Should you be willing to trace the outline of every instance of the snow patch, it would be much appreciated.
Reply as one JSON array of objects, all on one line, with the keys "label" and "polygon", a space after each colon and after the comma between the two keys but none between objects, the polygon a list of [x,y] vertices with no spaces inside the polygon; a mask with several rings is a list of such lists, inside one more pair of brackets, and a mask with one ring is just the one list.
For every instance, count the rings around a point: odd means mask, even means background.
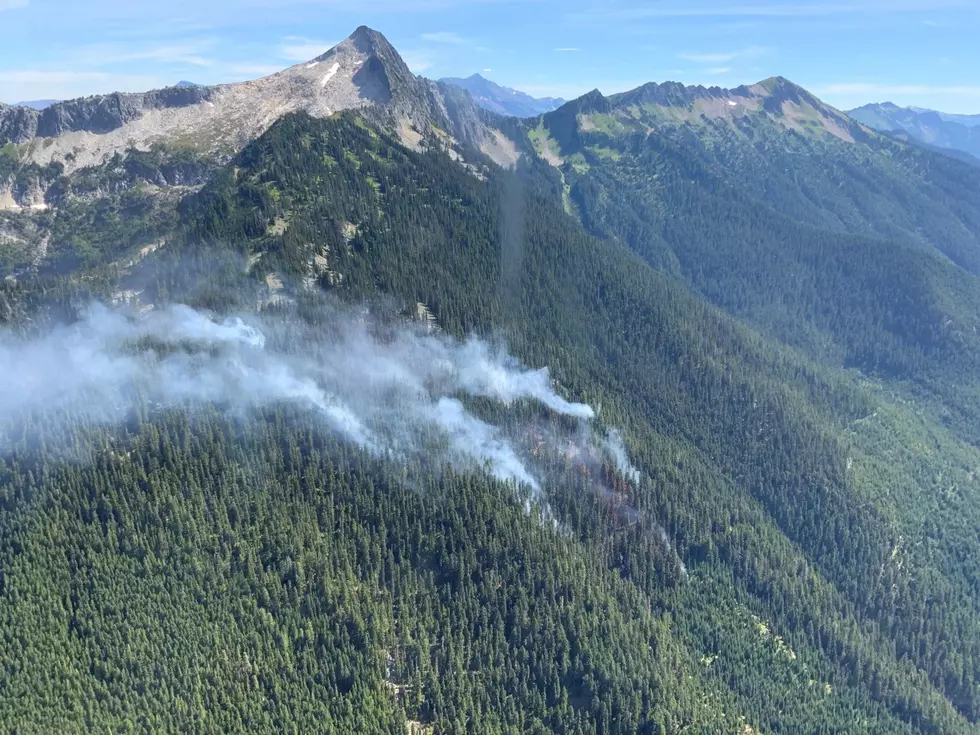
[{"label": "snow patch", "polygon": [[738,103],[736,101],[732,100],[728,100],[728,105],[734,107],[735,105],[736,107]]},{"label": "snow patch", "polygon": [[321,79],[321,87],[325,87],[325,86],[334,75],[336,74],[340,67],[339,63],[334,63],[331,67],[325,76]]},{"label": "snow patch", "polygon": [[306,66],[307,70],[315,67],[321,62],[317,61],[309,62]]}]

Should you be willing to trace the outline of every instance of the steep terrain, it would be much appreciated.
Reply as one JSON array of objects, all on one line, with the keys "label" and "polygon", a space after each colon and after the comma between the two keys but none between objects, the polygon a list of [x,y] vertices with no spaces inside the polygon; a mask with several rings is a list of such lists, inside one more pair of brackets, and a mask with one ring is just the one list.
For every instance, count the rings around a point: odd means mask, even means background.
[{"label": "steep terrain", "polygon": [[[728,90],[652,85],[606,99],[596,91],[513,131],[561,176],[566,206],[593,232],[622,240],[657,268],[676,275],[717,304],[820,359],[893,379],[911,379],[949,396],[976,356],[977,275],[980,269],[980,170],[870,132],[785,80],[772,80],[753,87]],[[960,398],[973,406],[973,388],[966,388]]]},{"label": "steep terrain", "polygon": [[520,117],[530,117],[554,110],[565,103],[561,98],[535,98],[521,91],[499,85],[477,73],[465,78],[444,78],[439,81],[467,90],[480,107],[502,115]]},{"label": "steep terrain", "polygon": [[[548,432],[562,430],[539,406],[519,409],[533,418],[527,459],[546,469],[542,492],[555,522],[525,509],[523,489],[475,474],[446,473],[417,460],[387,462],[339,440],[289,404],[230,422],[218,411],[142,413],[109,436],[81,424],[70,428],[72,446],[112,446],[89,463],[64,464],[22,442],[2,462],[0,664],[9,692],[0,713],[4,725],[30,721],[50,729],[122,727],[204,730],[322,728],[362,732],[420,731],[643,732],[969,732],[979,713],[974,695],[980,649],[973,537],[980,515],[974,477],[980,453],[909,410],[896,395],[818,366],[738,324],[618,245],[590,237],[560,208],[550,167],[529,160],[516,174],[488,169],[482,181],[440,151],[414,152],[350,112],[326,121],[295,114],[280,121],[180,206],[181,235],[128,270],[119,284],[142,308],[162,309],[169,299],[223,311],[265,307],[271,316],[320,321],[319,286],[345,302],[416,314],[419,303],[446,334],[502,334],[525,364],[546,365],[565,395],[600,405],[603,425],[623,427],[635,471],[578,464],[572,455],[547,455]],[[99,281],[81,278],[74,287],[4,283],[6,313],[37,324],[85,303],[78,290],[100,289]],[[55,442],[60,427],[40,415],[23,429]],[[507,407],[488,403],[479,407],[486,420],[506,421]],[[83,713],[66,706],[76,696],[89,703]]]},{"label": "steep terrain", "polygon": [[[125,221],[150,209],[168,217],[180,197],[203,183],[206,173],[227,160],[284,114],[300,110],[320,118],[348,109],[359,109],[364,117],[412,147],[432,146],[446,149],[464,165],[481,166],[485,156],[504,166],[513,165],[519,155],[512,142],[492,127],[492,121],[460,88],[414,76],[384,36],[363,26],[342,42],[319,57],[267,77],[238,84],[204,87],[188,83],[141,94],[115,94],[60,102],[41,110],[0,105],[0,267],[4,275],[16,275],[30,269],[63,270],[80,257],[90,265],[157,242],[157,232],[127,232]],[[82,243],[91,237],[101,241],[98,256]],[[67,262],[60,255],[68,250],[75,256]]]},{"label": "steep terrain", "polygon": [[902,131],[921,143],[939,148],[961,151],[976,157],[980,155],[980,115],[954,115],[926,109],[897,106],[890,102],[865,105],[847,112],[849,116],[865,125],[879,131],[886,132]]},{"label": "steep terrain", "polygon": [[[376,33],[363,30],[302,69],[294,85],[357,99],[341,112],[298,104],[234,154],[166,140],[116,151],[89,166],[35,156],[29,143],[0,158],[16,201],[36,205],[0,215],[0,365],[14,389],[0,395],[0,680],[0,730],[415,733],[971,733],[980,721],[980,421],[977,169],[871,132],[783,78],[730,90],[652,84],[608,99],[596,91],[530,121],[475,113],[469,93],[413,77]],[[353,354],[349,391],[368,390],[383,422],[432,389],[398,359],[406,332],[441,344],[426,363],[478,336],[530,368],[521,380],[555,392],[556,401],[506,393],[508,361],[487,382],[498,393],[450,395],[483,433],[463,444],[477,460],[461,464],[442,447],[460,436],[430,428],[409,448],[356,440],[351,416],[336,417],[328,385],[274,369],[237,391],[267,349],[320,371]],[[177,371],[182,400],[163,401],[153,380],[137,381],[131,393],[102,393],[116,363],[89,339],[107,312],[89,308],[92,299],[115,306],[123,365],[164,364]],[[61,110],[62,124],[140,126],[160,110],[119,102]],[[195,315],[195,329],[169,339],[140,331],[156,315]],[[367,331],[382,357],[364,360],[348,337]],[[240,403],[276,383],[286,386],[274,401]],[[78,360],[99,380],[76,395]],[[228,331],[249,336],[248,352],[228,352]],[[502,168],[480,154],[475,144],[507,154]],[[500,474],[500,456],[531,474]],[[373,389],[377,375],[408,387]],[[348,80],[339,66],[360,58]],[[31,362],[35,344],[54,345]]]}]

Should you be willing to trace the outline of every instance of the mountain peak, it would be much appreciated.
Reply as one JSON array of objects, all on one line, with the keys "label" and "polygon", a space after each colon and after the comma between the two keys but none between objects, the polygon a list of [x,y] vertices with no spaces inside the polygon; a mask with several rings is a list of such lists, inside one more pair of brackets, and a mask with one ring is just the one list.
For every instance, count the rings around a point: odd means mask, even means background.
[{"label": "mountain peak", "polygon": [[765,79],[759,82],[758,85],[770,91],[774,91],[779,88],[786,87],[798,87],[795,84],[786,78],[780,75],[776,75]]},{"label": "mountain peak", "polygon": [[377,56],[387,61],[392,61],[396,59],[399,63],[404,64],[397,52],[383,34],[362,24],[343,41],[313,60],[318,62],[327,60],[334,56],[337,49],[352,49],[362,54]]},{"label": "mountain peak", "polygon": [[486,78],[479,73],[475,73],[465,78],[442,78],[440,82],[465,89],[479,106],[500,114],[518,117],[531,117],[554,110],[565,101],[552,98],[535,98],[521,91],[500,85]]},{"label": "mountain peak", "polygon": [[781,102],[790,101],[800,104],[806,103],[815,106],[822,106],[821,102],[813,95],[804,88],[781,76],[774,76],[759,82],[754,86],[763,90],[771,97]]},{"label": "mountain peak", "polygon": [[348,38],[315,59],[311,63],[330,62],[339,63],[342,68],[359,67],[352,80],[364,97],[375,102],[385,103],[417,92],[417,79],[391,43],[379,32],[362,25],[357,28]]},{"label": "mountain peak", "polygon": [[598,88],[594,88],[576,100],[580,112],[607,112],[610,106],[609,102],[602,94]]}]

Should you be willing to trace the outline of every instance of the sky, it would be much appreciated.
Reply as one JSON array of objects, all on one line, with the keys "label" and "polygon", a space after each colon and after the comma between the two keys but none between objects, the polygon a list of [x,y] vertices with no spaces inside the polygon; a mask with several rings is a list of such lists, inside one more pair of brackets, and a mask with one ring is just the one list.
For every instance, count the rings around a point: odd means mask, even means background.
[{"label": "sky", "polygon": [[433,78],[478,74],[537,96],[574,97],[596,88],[606,94],[630,89],[652,80],[733,87],[777,75],[787,77],[841,110],[885,100],[956,113],[980,113],[980,0],[505,0],[75,0],[0,0],[0,102],[59,99],[116,91],[141,91],[187,80],[203,84],[238,81],[261,76],[319,55],[363,24],[379,30],[394,44],[414,72]]}]

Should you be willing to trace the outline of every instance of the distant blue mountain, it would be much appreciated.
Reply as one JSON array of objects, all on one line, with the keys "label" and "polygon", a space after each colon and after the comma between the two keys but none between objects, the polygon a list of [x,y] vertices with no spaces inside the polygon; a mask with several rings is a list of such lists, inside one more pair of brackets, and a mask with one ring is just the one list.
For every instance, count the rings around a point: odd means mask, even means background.
[{"label": "distant blue mountain", "polygon": [[521,91],[501,86],[477,74],[464,78],[444,78],[439,81],[465,89],[479,106],[500,114],[519,117],[532,117],[555,110],[566,102],[559,98],[534,98]]},{"label": "distant blue mountain", "polygon": [[202,85],[196,83],[184,80],[182,80],[177,82],[175,86],[180,87],[198,87]]},{"label": "distant blue mountain", "polygon": [[15,103],[15,106],[29,107],[35,109],[42,110],[59,101],[54,99],[45,99],[43,100],[22,101]]},{"label": "distant blue mountain", "polygon": [[913,107],[900,107],[890,102],[865,105],[847,112],[850,117],[881,132],[906,134],[912,139],[933,148],[961,151],[980,158],[980,115],[957,115]]}]

